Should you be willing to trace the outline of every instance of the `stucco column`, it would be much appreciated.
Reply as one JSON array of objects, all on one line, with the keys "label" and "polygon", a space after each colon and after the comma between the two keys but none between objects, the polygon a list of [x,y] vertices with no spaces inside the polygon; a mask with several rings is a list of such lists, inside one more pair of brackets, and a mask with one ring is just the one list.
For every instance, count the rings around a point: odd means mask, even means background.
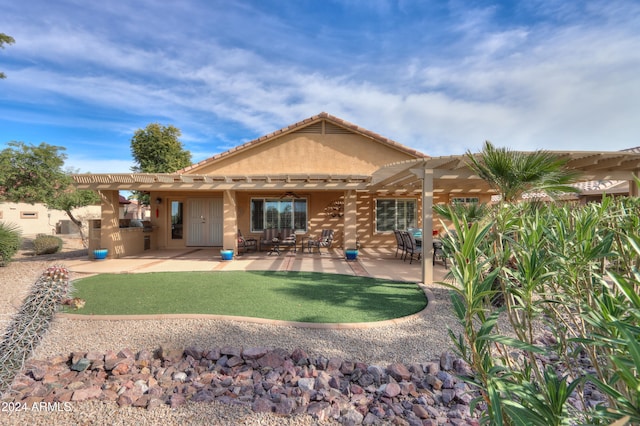
[{"label": "stucco column", "polygon": [[237,216],[236,195],[236,191],[225,190],[223,194],[223,249],[228,249],[233,250],[237,255]]},{"label": "stucco column", "polygon": [[357,193],[353,190],[347,190],[344,194],[344,232],[343,249],[356,248],[357,238]]},{"label": "stucco column", "polygon": [[100,247],[108,249],[108,257],[115,258],[122,257],[123,251],[119,227],[119,190],[112,190],[108,191],[99,191],[101,198],[101,214]]},{"label": "stucco column", "polygon": [[429,284],[433,282],[433,265],[432,261],[433,251],[433,177],[433,169],[424,169],[422,172],[422,234],[423,240],[422,251],[422,283]]}]

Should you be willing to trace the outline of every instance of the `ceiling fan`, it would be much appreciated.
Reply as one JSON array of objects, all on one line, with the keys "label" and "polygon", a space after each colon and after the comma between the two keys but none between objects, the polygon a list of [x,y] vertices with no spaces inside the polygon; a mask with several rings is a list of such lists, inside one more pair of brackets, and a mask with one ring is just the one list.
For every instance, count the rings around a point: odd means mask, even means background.
[{"label": "ceiling fan", "polygon": [[285,192],[280,198],[280,199],[289,198],[294,198],[296,199],[301,198],[300,196],[293,192]]}]

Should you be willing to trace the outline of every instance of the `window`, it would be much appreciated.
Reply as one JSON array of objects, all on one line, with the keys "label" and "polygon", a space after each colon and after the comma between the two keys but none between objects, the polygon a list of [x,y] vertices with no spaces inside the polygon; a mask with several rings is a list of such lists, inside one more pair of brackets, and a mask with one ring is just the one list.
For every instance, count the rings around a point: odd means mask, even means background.
[{"label": "window", "polygon": [[183,239],[183,203],[179,201],[171,201],[171,238],[174,240],[179,240]]},{"label": "window", "polygon": [[38,214],[37,212],[21,211],[20,214],[20,218],[23,219],[36,219],[38,218]]},{"label": "window", "polygon": [[479,198],[477,197],[452,197],[451,200],[451,204],[478,204],[479,202]]},{"label": "window", "polygon": [[307,199],[267,199],[255,198],[251,200],[251,232],[259,232],[271,228],[283,229],[288,228],[292,228],[298,231],[307,231]]},{"label": "window", "polygon": [[376,232],[386,232],[398,229],[402,230],[417,226],[417,204],[415,199],[376,199]]}]

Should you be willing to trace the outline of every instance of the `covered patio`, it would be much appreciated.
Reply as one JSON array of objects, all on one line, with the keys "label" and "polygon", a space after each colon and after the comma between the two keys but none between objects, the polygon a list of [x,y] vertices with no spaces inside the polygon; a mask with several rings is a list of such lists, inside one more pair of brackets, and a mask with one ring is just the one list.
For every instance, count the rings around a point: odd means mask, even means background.
[{"label": "covered patio", "polygon": [[[123,233],[118,230],[117,202],[119,190],[136,190],[149,192],[157,204],[152,222],[167,227],[170,212],[163,194],[170,193],[193,194],[212,191],[220,195],[222,246],[237,250],[237,234],[240,215],[248,216],[246,209],[249,199],[247,193],[265,191],[272,193],[305,193],[308,200],[341,198],[340,215],[332,217],[328,216],[313,231],[331,226],[339,228],[342,234],[341,249],[356,247],[364,229],[370,236],[375,216],[370,200],[387,197],[409,197],[422,201],[418,207],[418,226],[422,228],[424,253],[421,270],[414,274],[410,266],[399,260],[391,267],[392,261],[379,271],[389,270],[396,280],[404,275],[416,282],[431,283],[440,279],[431,262],[432,236],[435,222],[432,211],[434,203],[449,203],[455,197],[475,197],[482,203],[496,193],[468,167],[466,155],[420,158],[392,163],[379,168],[370,175],[271,175],[263,176],[159,174],[87,174],[74,176],[79,189],[94,189],[102,194],[102,227],[98,244],[116,249],[113,258],[122,257],[122,263],[146,258],[163,259],[172,253],[172,247],[164,247],[152,243],[149,252],[140,250],[132,256],[124,251]],[[627,152],[588,152],[556,151],[556,156],[567,160],[567,167],[582,173],[582,181],[605,180],[629,180],[630,195],[638,197],[638,187],[633,177],[640,175],[640,154]],[[317,267],[329,271],[347,271],[339,249],[334,261],[318,257],[286,256],[280,259],[265,257],[264,253],[239,258],[231,264],[206,263],[205,269],[254,267],[258,269],[289,268]],[[367,266],[367,259],[375,259],[374,253],[387,250],[392,254],[395,249],[391,233],[381,233],[368,240],[357,263],[373,271],[378,270],[375,260]],[[197,248],[181,247],[185,254],[173,258],[206,255],[210,261],[219,257],[216,249],[193,251]],[[151,261],[147,268],[160,267]],[[153,241],[154,232],[148,237]],[[153,250],[159,247],[166,250]],[[166,268],[170,263],[163,263]]]},{"label": "covered patio", "polygon": [[[395,256],[395,249],[383,248],[360,249],[357,262],[345,261],[342,249],[331,249],[320,254],[287,251],[281,256],[267,256],[263,253],[249,253],[234,257],[233,261],[222,261],[218,249],[173,249],[151,250],[138,255],[96,261],[88,259],[76,259],[64,262],[72,272],[80,276],[101,273],[139,273],[193,271],[235,271],[239,270],[292,271],[331,273],[360,276],[367,276],[384,279],[400,280],[410,282],[421,282],[422,271],[419,263],[410,264]],[[444,281],[448,270],[438,261],[434,268],[434,281]]]}]

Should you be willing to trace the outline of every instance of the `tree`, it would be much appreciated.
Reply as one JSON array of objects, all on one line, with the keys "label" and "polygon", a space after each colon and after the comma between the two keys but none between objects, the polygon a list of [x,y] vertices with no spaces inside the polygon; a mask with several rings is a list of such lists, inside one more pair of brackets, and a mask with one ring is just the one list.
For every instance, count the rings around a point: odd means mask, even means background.
[{"label": "tree", "polygon": [[61,190],[65,190],[71,182],[69,177],[62,170],[66,156],[62,152],[65,148],[42,143],[38,146],[28,145],[23,142],[9,142],[7,148],[0,152],[0,197],[5,200],[16,202],[36,203],[41,202],[46,202],[54,198]]},{"label": "tree", "polygon": [[132,154],[137,166],[132,167],[132,171],[147,173],[172,173],[190,165],[191,163],[191,153],[183,148],[182,144],[178,139],[181,135],[181,131],[172,125],[164,126],[158,123],[153,123],[148,125],[145,129],[138,129],[135,133],[131,141],[131,146]]},{"label": "tree", "polygon": [[[0,48],[4,50],[4,44],[12,44],[15,42],[14,38],[10,36],[3,33],[0,33]],[[2,79],[6,78],[6,75],[2,72],[0,72],[0,79]]]},{"label": "tree", "polygon": [[44,203],[48,208],[65,211],[70,220],[78,226],[82,240],[85,241],[81,221],[72,214],[73,209],[97,203],[100,199],[95,192],[87,190],[78,190],[74,187],[69,173],[62,170],[66,156],[63,152],[66,148],[43,143],[37,146],[14,141],[8,143],[8,147],[0,152],[0,200],[13,202]]},{"label": "tree", "polygon": [[48,208],[64,211],[72,222],[78,227],[81,239],[85,244],[85,236],[82,229],[82,223],[80,219],[76,218],[73,214],[74,209],[99,203],[100,199],[96,192],[89,190],[78,190],[70,186],[67,190],[61,192],[55,197],[46,202]]},{"label": "tree", "polygon": [[517,201],[522,194],[529,191],[542,191],[550,195],[560,192],[577,192],[576,188],[569,185],[578,177],[578,173],[565,169],[566,161],[549,152],[539,150],[532,153],[513,151],[506,148],[496,148],[487,140],[478,158],[468,150],[467,155],[469,166],[484,180],[501,195],[501,202],[511,203]]},{"label": "tree", "polygon": [[[151,173],[171,173],[191,165],[191,153],[183,148],[182,144],[178,139],[181,135],[181,131],[172,125],[164,126],[158,123],[151,123],[144,129],[138,129],[131,140],[131,148],[132,154],[137,166],[132,167],[132,171],[136,172]],[[149,194],[137,191],[133,191],[135,198],[142,204],[149,205]]]}]

